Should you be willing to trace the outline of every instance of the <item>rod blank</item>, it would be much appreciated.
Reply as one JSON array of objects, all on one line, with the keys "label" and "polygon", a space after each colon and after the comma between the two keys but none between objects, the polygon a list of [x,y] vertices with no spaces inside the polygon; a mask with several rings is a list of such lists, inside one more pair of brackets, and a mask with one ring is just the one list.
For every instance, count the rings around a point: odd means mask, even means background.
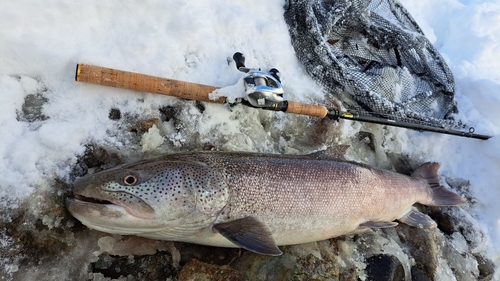
[{"label": "rod blank", "polygon": [[429,126],[421,124],[417,124],[406,122],[366,115],[355,113],[336,111],[338,110],[330,110],[327,116],[333,119],[338,119],[338,118],[357,121],[365,122],[383,125],[387,125],[397,127],[416,130],[421,131],[426,131],[457,136],[485,140],[486,140],[492,137],[490,136],[478,134],[473,133],[473,128],[470,129],[469,132],[459,131],[451,129]]}]

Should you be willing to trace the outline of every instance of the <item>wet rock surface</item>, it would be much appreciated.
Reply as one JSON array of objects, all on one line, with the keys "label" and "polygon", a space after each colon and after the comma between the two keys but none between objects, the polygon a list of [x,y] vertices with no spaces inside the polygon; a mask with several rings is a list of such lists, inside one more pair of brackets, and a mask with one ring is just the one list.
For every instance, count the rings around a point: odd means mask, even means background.
[{"label": "wet rock surface", "polygon": [[[480,253],[473,253],[476,241],[468,241],[459,230],[447,234],[439,230],[424,230],[403,225],[390,229],[377,230],[362,234],[350,235],[307,244],[280,247],[285,254],[277,257],[263,256],[239,249],[218,248],[192,244],[153,240],[134,236],[123,236],[106,234],[88,229],[70,216],[61,205],[64,195],[54,201],[49,201],[43,209],[41,219],[30,213],[21,213],[6,225],[6,234],[13,239],[10,249],[2,252],[2,258],[17,259],[17,266],[3,280],[92,280],[370,280],[438,280],[442,272],[459,280],[491,280],[496,266]],[[465,229],[472,226],[470,222],[462,221],[459,227]],[[72,267],[64,270],[57,271],[62,267]],[[50,199],[43,196],[39,200]],[[63,191],[68,187],[60,186]]]},{"label": "wet rock surface", "polygon": [[394,256],[390,255],[381,254],[379,255],[375,255],[371,257],[366,260],[367,264],[366,271],[368,281],[369,280],[378,281],[389,281],[404,280],[405,276],[403,266],[399,260],[399,259]]},{"label": "wet rock surface", "polygon": [[101,276],[105,278],[117,279],[123,276],[127,277],[128,279],[143,280],[164,280],[170,277],[175,272],[173,268],[171,258],[166,254],[135,256],[111,256],[107,254],[101,254],[96,262],[91,264],[91,269],[95,276]]},{"label": "wet rock surface", "polygon": [[[380,229],[307,244],[280,247],[284,254],[277,257],[263,256],[239,249],[218,248],[192,244],[153,240],[132,236],[111,235],[88,229],[66,211],[63,201],[71,195],[71,182],[80,176],[117,165],[139,157],[99,143],[88,143],[65,179],[53,178],[48,187],[42,186],[15,209],[2,209],[0,236],[2,242],[0,256],[4,265],[0,270],[0,280],[343,280],[388,280],[438,280],[444,275],[460,280],[491,280],[496,270],[495,264],[485,256],[486,239],[475,219],[469,215],[466,208],[442,208],[418,206],[419,210],[429,215],[438,223],[438,229],[428,230],[415,228],[402,224],[394,228]],[[196,124],[205,121],[204,113],[210,109],[196,103],[180,102],[171,106],[163,107],[146,116],[133,116],[115,108],[109,109],[109,119],[118,123],[117,127],[137,153],[145,134],[156,128],[155,134],[165,139],[152,152],[246,148],[250,147],[253,139],[240,135],[249,128],[242,127],[240,133],[223,133],[219,131],[202,132]],[[314,121],[308,118],[282,117],[297,126],[292,129],[286,126],[281,130],[276,129],[275,115],[242,109],[247,115],[232,117],[245,124],[245,118],[258,119],[258,123],[251,123],[257,139],[276,144],[270,152],[293,153],[303,152],[305,146],[312,152],[322,146],[332,146],[340,134],[332,120]],[[409,174],[418,163],[399,153],[386,153],[380,148],[384,146],[383,130],[376,127],[369,127],[371,133],[361,131],[350,140],[351,147],[347,156],[359,160],[368,164]],[[26,98],[26,106],[19,115],[28,122],[43,122],[42,108],[46,101],[42,92]],[[467,196],[467,181],[454,179],[446,182],[462,193],[474,205],[474,199]],[[151,157],[148,150],[143,155]],[[185,139],[186,132],[193,132]],[[247,143],[248,147],[235,144]],[[213,134],[209,139],[205,134]]]},{"label": "wet rock surface", "polygon": [[228,266],[219,266],[201,262],[196,259],[192,259],[180,270],[176,277],[180,281],[196,280],[205,281],[241,281],[245,280],[238,271],[233,269]]}]

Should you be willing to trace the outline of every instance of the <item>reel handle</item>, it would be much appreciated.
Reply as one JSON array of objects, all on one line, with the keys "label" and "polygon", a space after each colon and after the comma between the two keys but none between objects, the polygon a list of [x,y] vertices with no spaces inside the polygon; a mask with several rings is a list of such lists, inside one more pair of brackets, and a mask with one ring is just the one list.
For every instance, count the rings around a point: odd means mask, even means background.
[{"label": "reel handle", "polygon": [[241,68],[245,68],[245,58],[243,54],[239,52],[235,52],[233,56],[233,60],[234,60],[236,64],[236,67],[239,71],[240,69]]},{"label": "reel handle", "polygon": [[281,83],[280,73],[276,68],[272,68],[269,72],[271,75],[272,76]]}]

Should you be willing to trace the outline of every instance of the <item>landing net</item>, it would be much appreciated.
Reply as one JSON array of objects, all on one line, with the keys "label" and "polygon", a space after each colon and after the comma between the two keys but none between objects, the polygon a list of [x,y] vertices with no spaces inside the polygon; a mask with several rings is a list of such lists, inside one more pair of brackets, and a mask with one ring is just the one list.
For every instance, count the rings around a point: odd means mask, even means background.
[{"label": "landing net", "polygon": [[458,112],[454,98],[454,78],[443,58],[425,36],[407,10],[394,0],[290,0],[285,8],[285,19],[288,24],[293,46],[299,59],[305,67],[306,71],[331,94],[340,99],[348,110],[380,117],[389,116],[395,120],[442,127],[458,127],[458,122],[453,119],[453,114]]}]

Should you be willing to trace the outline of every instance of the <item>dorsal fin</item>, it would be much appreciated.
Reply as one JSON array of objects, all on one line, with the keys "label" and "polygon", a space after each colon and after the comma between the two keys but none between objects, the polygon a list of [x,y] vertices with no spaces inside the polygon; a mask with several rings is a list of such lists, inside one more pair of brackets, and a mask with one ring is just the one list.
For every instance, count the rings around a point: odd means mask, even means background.
[{"label": "dorsal fin", "polygon": [[417,168],[411,175],[413,177],[420,177],[426,179],[430,186],[433,187],[437,187],[440,185],[439,182],[438,173],[437,173],[440,167],[440,164],[436,162],[426,162]]}]

